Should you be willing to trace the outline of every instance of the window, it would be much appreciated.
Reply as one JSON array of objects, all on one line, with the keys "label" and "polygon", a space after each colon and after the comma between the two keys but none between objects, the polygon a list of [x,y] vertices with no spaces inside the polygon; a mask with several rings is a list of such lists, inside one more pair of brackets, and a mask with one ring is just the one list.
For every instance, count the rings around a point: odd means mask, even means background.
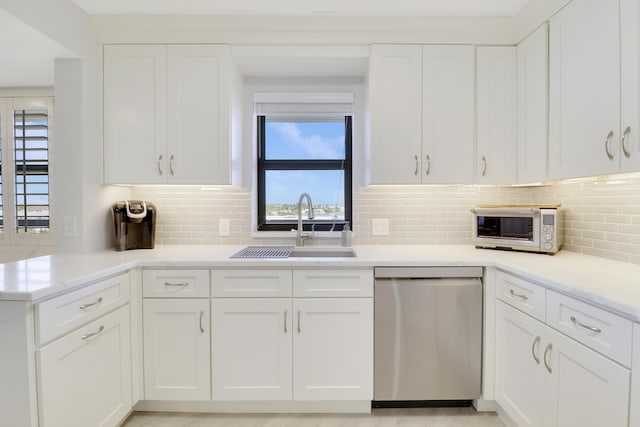
[{"label": "window", "polygon": [[35,109],[31,110],[14,110],[15,181],[16,179],[15,193],[16,223],[18,233],[45,233],[49,231],[50,216],[49,211],[48,135],[48,110]]},{"label": "window", "polygon": [[346,222],[352,223],[352,119],[350,115],[315,115],[308,116],[257,115],[258,153],[258,230],[290,230],[297,227],[297,203],[300,195],[304,192],[309,193],[314,204],[315,218],[311,221],[306,219],[306,200],[303,204],[303,217],[305,221],[305,229],[311,229],[311,223],[316,231],[341,230]]},{"label": "window", "polygon": [[52,101],[48,98],[0,98],[0,229],[4,239],[14,240],[12,236],[23,236],[28,239],[33,238],[37,235],[47,235],[50,231],[50,182],[49,165],[50,157],[49,136]]}]

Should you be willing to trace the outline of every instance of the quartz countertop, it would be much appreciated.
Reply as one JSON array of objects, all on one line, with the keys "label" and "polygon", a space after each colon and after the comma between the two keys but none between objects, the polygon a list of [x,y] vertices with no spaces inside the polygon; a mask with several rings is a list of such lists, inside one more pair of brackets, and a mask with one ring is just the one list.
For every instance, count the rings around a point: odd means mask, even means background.
[{"label": "quartz countertop", "polygon": [[346,268],[390,266],[479,266],[500,268],[546,287],[603,307],[640,323],[640,265],[585,255],[563,250],[552,256],[547,255],[482,249],[469,245],[372,245],[353,246],[358,256],[351,258],[229,259],[230,256],[244,247],[231,245],[194,246],[168,245],[149,250],[139,250],[122,252],[104,251],[82,254],[57,254],[0,264],[0,300],[40,301],[136,267],[191,268]]}]

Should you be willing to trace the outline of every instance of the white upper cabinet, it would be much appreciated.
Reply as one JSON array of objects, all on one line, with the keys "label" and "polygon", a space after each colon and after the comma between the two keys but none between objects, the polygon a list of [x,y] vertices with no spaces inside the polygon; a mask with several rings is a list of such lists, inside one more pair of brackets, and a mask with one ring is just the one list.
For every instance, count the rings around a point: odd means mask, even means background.
[{"label": "white upper cabinet", "polygon": [[549,174],[551,179],[595,175],[616,172],[620,170],[620,20],[620,10],[618,0],[575,0],[550,20],[550,154]]},{"label": "white upper cabinet", "polygon": [[476,177],[475,182],[479,184],[511,184],[517,181],[516,120],[516,48],[508,46],[498,47],[477,47],[477,138]]},{"label": "white upper cabinet", "polygon": [[518,133],[517,144],[517,169],[518,183],[523,184],[543,181],[547,180],[548,114],[548,24],[545,23],[517,46],[517,129]]},{"label": "white upper cabinet", "polygon": [[622,154],[620,158],[622,172],[636,171],[640,170],[640,107],[640,33],[639,29],[640,21],[640,3],[636,0],[620,0],[621,52],[621,143]]},{"label": "white upper cabinet", "polygon": [[439,184],[473,183],[474,158],[473,154],[474,142],[474,50],[472,46],[433,46],[423,46],[422,121],[422,183]]},{"label": "white upper cabinet", "polygon": [[371,143],[370,164],[371,184],[420,184],[421,175],[422,67],[422,45],[375,45],[371,47],[370,72]]},{"label": "white upper cabinet", "polygon": [[104,46],[104,170],[106,183],[144,184],[230,184],[230,108],[231,98],[230,47],[217,45],[129,46]]},{"label": "white upper cabinet", "polygon": [[469,183],[473,182],[473,112],[474,52],[471,46],[374,45],[371,49],[370,73],[371,137],[371,184],[411,184],[430,183],[434,184]]},{"label": "white upper cabinet", "polygon": [[160,173],[161,168],[165,168],[164,163],[166,155],[166,49],[162,46],[104,46],[104,171],[106,183],[145,183],[154,184],[166,182],[166,175]]}]

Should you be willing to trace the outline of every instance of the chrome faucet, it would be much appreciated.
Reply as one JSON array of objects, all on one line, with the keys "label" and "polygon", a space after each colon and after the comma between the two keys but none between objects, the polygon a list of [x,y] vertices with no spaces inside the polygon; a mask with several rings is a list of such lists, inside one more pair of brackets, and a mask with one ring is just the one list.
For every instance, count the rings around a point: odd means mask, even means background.
[{"label": "chrome faucet", "polygon": [[304,246],[304,239],[312,238],[313,234],[311,233],[304,233],[302,229],[303,228],[302,217],[302,203],[304,198],[308,199],[307,200],[308,208],[308,219],[312,220],[314,217],[313,203],[309,194],[305,192],[300,195],[297,205],[298,213],[298,220],[296,242],[296,246]]}]

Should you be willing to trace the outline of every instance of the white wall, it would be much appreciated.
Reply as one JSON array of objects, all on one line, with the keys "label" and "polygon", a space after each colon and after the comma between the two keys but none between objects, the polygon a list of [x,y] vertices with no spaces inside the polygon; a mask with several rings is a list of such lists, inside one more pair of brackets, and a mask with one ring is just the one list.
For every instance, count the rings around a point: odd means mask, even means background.
[{"label": "white wall", "polygon": [[[55,125],[52,142],[55,162],[52,166],[53,202],[55,215],[53,219],[56,229],[56,250],[60,252],[82,252],[106,248],[111,245],[111,237],[107,228],[109,224],[109,205],[111,201],[128,197],[130,190],[102,186],[101,147],[99,124],[99,95],[98,52],[96,38],[89,17],[70,0],[0,0],[0,8],[74,54],[76,58],[56,59],[54,69]],[[62,232],[62,222],[65,216],[76,217],[77,233],[75,237],[65,237]]]},{"label": "white wall", "polygon": [[[550,186],[527,188],[520,187],[464,186],[376,186],[355,188],[354,197],[354,244],[471,244],[471,218],[470,208],[478,204],[523,203],[561,203],[565,214],[565,250],[588,254],[640,264],[640,176],[621,176],[598,180],[594,179],[562,182]],[[133,187],[133,197],[153,201],[159,209],[156,244],[293,244],[293,236],[289,239],[252,238],[252,197],[250,189],[231,187],[149,187]],[[389,236],[372,236],[372,219],[389,219]],[[218,236],[218,221],[223,218],[230,219],[231,233],[229,237]]]}]

